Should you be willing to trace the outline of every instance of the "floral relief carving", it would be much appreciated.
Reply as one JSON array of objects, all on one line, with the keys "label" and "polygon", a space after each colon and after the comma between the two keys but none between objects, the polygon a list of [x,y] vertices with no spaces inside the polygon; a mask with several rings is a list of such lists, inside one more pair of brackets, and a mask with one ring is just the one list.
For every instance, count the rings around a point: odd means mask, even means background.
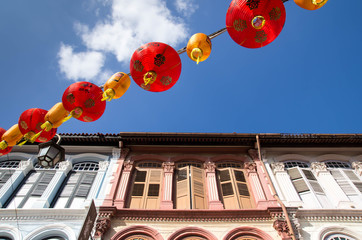
[{"label": "floral relief carving", "polygon": [[161,164],[163,165],[162,166],[164,170],[164,172],[172,173],[174,172],[175,164],[172,162],[165,162]]},{"label": "floral relief carving", "polygon": [[362,162],[354,162],[353,161],[352,166],[355,170],[356,173],[360,176],[362,176]]},{"label": "floral relief carving", "polygon": [[287,222],[284,220],[283,220],[278,219],[274,221],[273,225],[274,229],[278,231],[278,233],[282,238],[286,238],[286,237],[290,236],[289,228]]},{"label": "floral relief carving", "polygon": [[108,218],[98,218],[96,223],[95,236],[95,237],[99,238],[103,236],[107,231],[110,228],[111,224],[111,220]]},{"label": "floral relief carving", "polygon": [[30,166],[32,166],[32,162],[29,160],[23,160],[25,161],[20,161],[18,168],[21,170],[25,170]]},{"label": "floral relief carving", "polygon": [[271,165],[273,169],[274,173],[283,171],[285,170],[284,165],[284,163],[280,162],[275,162],[277,163],[272,163]]},{"label": "floral relief carving", "polygon": [[124,164],[124,171],[131,171],[133,166],[133,161],[125,161]]},{"label": "floral relief carving", "polygon": [[63,171],[66,171],[68,169],[70,170],[72,167],[72,165],[70,161],[61,161],[63,162],[59,162],[59,169]]},{"label": "floral relief carving", "polygon": [[105,171],[107,168],[109,164],[109,162],[107,161],[100,161],[99,164],[99,170],[101,170]]},{"label": "floral relief carving", "polygon": [[244,168],[249,172],[256,172],[256,163],[252,162],[245,162],[244,164]]},{"label": "floral relief carving", "polygon": [[216,166],[214,162],[208,162],[204,163],[204,168],[206,171],[207,172],[215,172]]},{"label": "floral relief carving", "polygon": [[311,169],[315,171],[317,174],[318,176],[319,172],[323,171],[327,171],[327,168],[325,163],[321,162],[312,162],[311,165]]}]

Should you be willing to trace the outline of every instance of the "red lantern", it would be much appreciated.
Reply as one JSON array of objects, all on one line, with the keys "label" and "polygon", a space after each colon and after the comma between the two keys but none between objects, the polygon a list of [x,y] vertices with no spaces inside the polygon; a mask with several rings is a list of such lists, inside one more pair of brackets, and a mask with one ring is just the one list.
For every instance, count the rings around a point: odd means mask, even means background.
[{"label": "red lantern", "polygon": [[38,108],[32,108],[23,112],[19,118],[19,120],[18,125],[21,132],[26,140],[34,140],[37,142],[46,142],[51,140],[55,135],[58,129],[54,128],[53,128],[49,131],[42,131],[41,125],[46,121],[44,119],[48,111]]},{"label": "red lantern", "polygon": [[282,0],[233,0],[230,5],[226,17],[226,24],[228,32],[232,39],[239,45],[249,48],[259,48],[265,46],[274,40],[280,33],[284,25],[286,14]]},{"label": "red lantern", "polygon": [[105,101],[101,101],[103,92],[99,87],[94,84],[87,82],[77,82],[70,85],[65,91],[62,98],[62,102],[65,109],[70,112],[71,115],[77,119],[84,122],[91,122],[96,120],[100,118],[105,111],[106,103]]},{"label": "red lantern", "polygon": [[[0,156],[2,156],[8,154],[10,151],[11,153],[12,147],[8,147],[10,146],[7,147],[3,150],[0,149]],[[2,137],[6,131],[5,129],[1,128],[0,129],[0,138],[2,141]]]},{"label": "red lantern", "polygon": [[171,88],[178,80],[181,73],[181,60],[177,52],[171,47],[166,44],[158,42],[152,42],[144,45],[137,49],[133,54],[130,64],[130,69],[131,75],[137,85],[144,89],[148,91],[154,92],[158,92],[165,91]]}]

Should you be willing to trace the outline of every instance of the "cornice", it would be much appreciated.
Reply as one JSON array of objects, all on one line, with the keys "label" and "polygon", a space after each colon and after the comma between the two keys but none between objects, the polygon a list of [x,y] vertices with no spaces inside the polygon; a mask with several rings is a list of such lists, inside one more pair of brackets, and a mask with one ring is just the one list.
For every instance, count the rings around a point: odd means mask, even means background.
[{"label": "cornice", "polygon": [[300,220],[317,221],[322,221],[320,222],[326,221],[331,222],[329,221],[342,222],[362,222],[362,210],[349,210],[329,209],[320,209],[316,210],[297,210],[294,216]]},{"label": "cornice", "polygon": [[113,219],[116,219],[132,221],[146,221],[169,222],[257,222],[263,221],[266,222],[271,222],[278,218],[283,217],[282,208],[278,207],[269,208],[265,210],[250,209],[246,210],[223,210],[219,211],[211,210],[179,210],[175,209],[169,210],[148,210],[146,211],[142,209],[122,209],[116,210],[116,208],[104,207],[100,207],[99,211],[99,215],[112,216]]},{"label": "cornice", "polygon": [[85,209],[16,209],[16,211],[13,209],[0,209],[0,222],[5,221],[31,221],[52,220],[60,221],[65,220],[84,220],[87,213]]}]

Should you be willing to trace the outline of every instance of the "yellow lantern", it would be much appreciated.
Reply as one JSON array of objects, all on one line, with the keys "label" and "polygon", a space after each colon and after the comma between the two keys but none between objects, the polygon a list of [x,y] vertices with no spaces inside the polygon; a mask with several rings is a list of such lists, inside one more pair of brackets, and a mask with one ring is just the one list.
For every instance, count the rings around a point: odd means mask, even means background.
[{"label": "yellow lantern", "polygon": [[2,139],[2,140],[0,143],[0,149],[4,150],[6,148],[9,146],[10,147],[16,145],[16,143],[22,139],[23,135],[20,130],[18,124],[15,124],[3,134]]},{"label": "yellow lantern", "polygon": [[59,102],[53,106],[47,113],[44,118],[44,122],[45,121],[41,126],[42,129],[45,129],[45,131],[49,131],[53,128],[57,128],[62,124],[69,114],[69,113],[64,107],[62,102]]},{"label": "yellow lantern", "polygon": [[329,0],[294,0],[295,3],[302,8],[309,10],[315,10],[320,8]]},{"label": "yellow lantern", "polygon": [[103,101],[106,100],[111,101],[112,99],[116,99],[121,97],[128,89],[131,83],[130,77],[125,73],[121,72],[116,72],[118,73],[113,74],[107,81],[104,86]]},{"label": "yellow lantern", "polygon": [[212,46],[210,38],[205,34],[201,33],[195,33],[190,39],[187,45],[186,50],[187,53],[190,59],[197,62],[197,64],[207,59],[210,55]]}]

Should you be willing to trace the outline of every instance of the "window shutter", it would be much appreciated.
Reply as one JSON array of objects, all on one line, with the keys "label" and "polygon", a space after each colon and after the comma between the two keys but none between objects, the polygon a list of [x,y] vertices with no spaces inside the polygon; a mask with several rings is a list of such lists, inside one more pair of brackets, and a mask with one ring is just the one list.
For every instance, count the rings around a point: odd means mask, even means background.
[{"label": "window shutter", "polygon": [[330,171],[332,175],[338,184],[341,188],[346,194],[347,195],[352,195],[357,194],[357,193],[353,187],[343,175],[340,171],[340,170],[335,169],[337,170],[332,170]]},{"label": "window shutter", "polygon": [[95,178],[96,174],[94,174],[88,173],[84,175],[82,180],[81,183],[82,184],[87,184],[92,185],[93,181]]},{"label": "window shutter", "polygon": [[47,186],[47,184],[41,184],[39,183],[33,190],[31,195],[34,196],[41,196],[44,192]]},{"label": "window shutter", "polygon": [[311,185],[313,189],[316,193],[319,193],[324,194],[324,192],[322,188],[318,182],[316,181],[312,181],[310,180],[309,182]]},{"label": "window shutter", "polygon": [[245,196],[250,196],[249,191],[247,185],[248,184],[243,183],[239,183],[238,181],[237,185],[238,189],[240,195]]},{"label": "window shutter", "polygon": [[292,180],[298,179],[303,177],[302,176],[299,171],[298,168],[290,168],[292,169],[288,169],[288,173],[291,179]]},{"label": "window shutter", "polygon": [[91,187],[92,186],[87,184],[83,184],[79,186],[76,192],[75,196],[77,197],[81,197],[86,198],[88,194]]},{"label": "window shutter", "polygon": [[205,209],[204,182],[204,178],[203,173],[204,173],[203,169],[198,168],[193,166],[190,166],[191,170],[192,181],[193,207],[193,209]]},{"label": "window shutter", "polygon": [[12,172],[6,172],[0,175],[0,189],[1,187],[1,186],[5,184],[12,175]]},{"label": "window shutter", "polygon": [[346,175],[347,175],[350,180],[355,181],[360,181],[360,180],[357,175],[352,171],[354,170],[343,170]]},{"label": "window shutter", "polygon": [[232,188],[232,183],[230,182],[228,183],[221,184],[222,192],[223,196],[229,196],[234,194],[233,187]]},{"label": "window shutter", "polygon": [[302,169],[304,170],[302,170],[308,180],[315,180],[316,181],[317,180],[314,175],[310,170]]},{"label": "window shutter", "polygon": [[39,182],[42,183],[50,183],[50,182],[55,174],[56,173],[52,172],[50,173],[44,173],[40,179]]},{"label": "window shutter", "polygon": [[220,182],[230,181],[231,180],[230,177],[229,170],[220,170],[219,172],[219,176]]},{"label": "window shutter", "polygon": [[177,170],[177,175],[176,180],[177,178],[176,189],[176,208],[179,209],[190,209],[190,192],[189,179],[189,175],[188,170],[189,170],[188,166],[182,168]]},{"label": "window shutter", "polygon": [[241,182],[246,182],[245,177],[243,172],[241,171],[234,170],[234,173],[236,181]]},{"label": "window shutter", "polygon": [[75,185],[68,185],[67,183],[63,189],[60,195],[62,197],[70,197],[72,194],[75,187]]},{"label": "window shutter", "polygon": [[298,193],[300,193],[304,192],[309,191],[309,187],[308,186],[305,182],[304,179],[297,179],[299,180],[295,180],[292,182]]}]

